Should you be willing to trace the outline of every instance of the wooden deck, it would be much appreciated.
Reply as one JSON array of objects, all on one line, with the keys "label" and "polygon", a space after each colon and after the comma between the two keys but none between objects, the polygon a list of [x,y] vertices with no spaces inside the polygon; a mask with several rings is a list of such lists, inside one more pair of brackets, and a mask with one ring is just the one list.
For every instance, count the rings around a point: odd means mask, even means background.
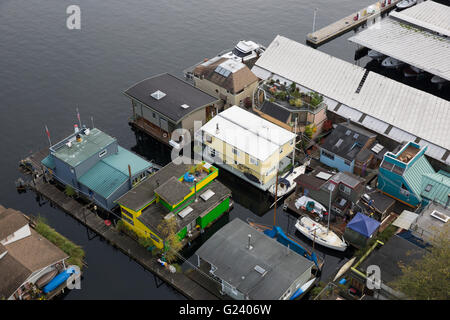
[{"label": "wooden deck", "polygon": [[145,133],[150,136],[163,143],[167,145],[169,145],[170,138],[170,134],[147,121],[142,118],[138,118],[135,120],[131,120],[131,118],[129,123],[132,127],[133,128]]},{"label": "wooden deck", "polygon": [[[307,35],[306,43],[312,47],[316,48],[334,39],[339,36],[352,30],[365,23],[369,20],[371,20],[392,10],[395,9],[397,3],[402,0],[392,0],[391,3],[383,7],[382,8],[381,3],[385,1],[381,0],[372,5],[376,8],[375,13],[371,14],[367,14],[363,17],[363,13],[367,8],[367,7],[356,12],[314,32]],[[359,11],[361,17],[355,21],[354,18]]]},{"label": "wooden deck", "polygon": [[[152,273],[189,299],[198,300],[216,300],[222,298],[218,292],[212,292],[205,289],[204,281],[197,280],[206,277],[195,269],[191,269],[189,277],[184,273],[171,273],[157,262],[155,257],[135,240],[111,227],[106,226],[103,219],[85,206],[74,199],[65,195],[64,191],[60,190],[56,185],[45,182],[41,174],[41,170],[40,160],[46,156],[46,152],[40,151],[24,159],[21,163],[26,162],[33,164],[33,171],[28,172],[33,174],[34,179],[27,183],[27,187],[47,199],[68,214],[106,240],[112,245],[137,262],[144,268]],[[193,273],[200,273],[193,277]]]}]

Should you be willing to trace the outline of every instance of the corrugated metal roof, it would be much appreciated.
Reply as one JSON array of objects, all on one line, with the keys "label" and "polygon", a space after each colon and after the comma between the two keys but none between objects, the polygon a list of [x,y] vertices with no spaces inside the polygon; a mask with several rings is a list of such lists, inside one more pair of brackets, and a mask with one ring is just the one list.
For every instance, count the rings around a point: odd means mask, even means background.
[{"label": "corrugated metal roof", "polygon": [[129,164],[131,168],[131,174],[134,175],[143,171],[151,167],[152,165],[151,163],[143,159],[132,152],[125,149],[118,145],[118,153],[111,155],[104,159],[101,160],[119,170],[123,173],[128,176],[129,175],[128,166]]},{"label": "corrugated metal roof", "polygon": [[411,166],[407,168],[403,174],[404,179],[406,180],[409,186],[416,195],[420,198],[421,190],[421,186],[422,176],[425,174],[433,173],[435,172],[428,161],[424,156],[420,156]]},{"label": "corrugated metal roof", "polygon": [[437,32],[450,37],[450,7],[448,6],[431,1],[424,1],[410,8],[398,12],[393,10],[390,14],[391,16],[435,32]]},{"label": "corrugated metal roof", "polygon": [[363,76],[365,69],[334,57],[284,37],[278,35],[256,63],[252,70],[258,75],[273,73],[307,88],[316,91],[353,109],[388,123],[402,130],[450,150],[450,125],[450,102],[375,73],[369,72],[360,93],[355,93]]},{"label": "corrugated metal roof", "polygon": [[[423,174],[421,184],[422,196],[427,198],[438,202],[442,205],[446,205],[450,191],[450,178],[444,174],[436,173],[429,174]],[[428,184],[431,186],[427,188]]]},{"label": "corrugated metal roof", "polygon": [[419,68],[450,81],[450,40],[444,37],[433,34],[390,18],[386,18],[351,37],[348,40],[368,48],[373,49],[379,52]]},{"label": "corrugated metal roof", "polygon": [[109,165],[103,161],[100,161],[88,171],[84,175],[80,177],[79,182],[96,193],[100,195],[106,199],[126,181],[128,180],[128,175],[124,174],[119,170]]}]

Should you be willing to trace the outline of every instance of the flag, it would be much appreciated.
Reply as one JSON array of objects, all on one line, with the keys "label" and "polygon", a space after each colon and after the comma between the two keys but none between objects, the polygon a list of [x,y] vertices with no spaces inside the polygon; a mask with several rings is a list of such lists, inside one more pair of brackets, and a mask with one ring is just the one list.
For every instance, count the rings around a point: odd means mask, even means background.
[{"label": "flag", "polygon": [[77,113],[77,117],[80,124],[80,130],[81,128],[81,123],[80,116],[78,108],[76,109]]},{"label": "flag", "polygon": [[50,139],[50,134],[47,126],[45,126],[46,133],[49,139]]}]

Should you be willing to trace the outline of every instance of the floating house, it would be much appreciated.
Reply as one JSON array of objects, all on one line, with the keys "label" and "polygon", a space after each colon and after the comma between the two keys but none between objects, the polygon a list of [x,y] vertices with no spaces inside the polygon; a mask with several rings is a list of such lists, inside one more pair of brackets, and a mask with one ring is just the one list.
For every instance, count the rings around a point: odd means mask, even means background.
[{"label": "floating house", "polygon": [[[446,228],[448,228],[448,224],[450,224],[450,209],[448,206],[444,206],[437,202],[430,202],[416,215],[415,219],[411,221],[409,229],[410,229],[413,235],[421,239],[426,242],[433,242],[435,236],[442,232]],[[450,238],[450,234],[448,232],[446,236]]]},{"label": "floating house", "polygon": [[217,56],[200,64],[193,69],[193,79],[195,87],[219,99],[223,102],[223,106],[218,110],[220,112],[229,107],[235,105],[248,108],[252,106],[252,97],[259,80],[244,63],[227,58]]},{"label": "floating house", "polygon": [[366,171],[373,168],[377,161],[372,162],[376,155],[383,151],[386,152],[386,148],[376,142],[376,135],[354,125],[349,122],[344,122],[337,125],[331,134],[326,138],[324,143],[320,147],[320,161],[330,167],[336,168],[340,171],[354,173],[361,175],[365,175]]},{"label": "floating house", "polygon": [[236,218],[220,229],[199,248],[196,253],[198,260],[198,267],[211,275],[221,283],[221,293],[237,300],[287,300],[302,286],[312,278],[313,262],[298,254],[272,238],[257,230],[238,218]]},{"label": "floating house", "polygon": [[358,212],[353,218],[346,226],[344,235],[344,239],[353,245],[358,248],[363,247],[367,244],[368,240],[377,234],[380,222],[363,214]]},{"label": "floating house", "polygon": [[[364,295],[368,298],[383,300],[401,299],[406,297],[403,293],[395,290],[388,285],[402,275],[400,264],[406,266],[411,266],[425,255],[426,250],[407,240],[395,234],[392,238],[387,241],[384,245],[380,242],[376,242],[356,265],[351,268],[348,279],[350,287],[350,291],[355,299],[361,299]],[[378,266],[381,272],[380,288],[376,289],[368,287],[367,274],[369,266]]]},{"label": "floating house", "polygon": [[54,179],[66,186],[70,186],[78,193],[84,196],[106,210],[110,210],[116,205],[114,201],[152,173],[154,168],[153,164],[145,160],[131,152],[119,146],[116,139],[96,128],[91,129],[84,127],[80,130],[75,124],[75,132],[61,141],[49,147],[49,155],[42,160],[42,164]]},{"label": "floating house", "polygon": [[396,201],[392,198],[383,193],[379,189],[369,193],[364,194],[361,198],[362,201],[359,204],[363,205],[366,209],[368,215],[376,220],[381,221],[385,219],[390,213],[393,209],[395,205]]},{"label": "floating house", "polygon": [[412,207],[416,207],[419,205],[425,205],[430,201],[438,203],[443,206],[448,206],[450,203],[450,174],[443,170],[436,172],[425,157],[427,147],[423,147],[413,142],[407,142],[396,154],[390,153],[386,153],[379,169],[378,182],[378,189],[397,200]]},{"label": "floating house", "polygon": [[[252,72],[261,79],[272,79],[288,86],[294,83],[303,92],[313,91],[323,95],[327,108],[328,118],[335,122],[348,119],[395,142],[414,141],[422,146],[427,146],[426,154],[437,161],[450,165],[450,134],[449,130],[450,116],[450,101],[438,97],[365,69],[352,63],[345,61],[282,36],[277,35],[252,68]],[[411,34],[420,34],[411,30]],[[440,59],[446,63],[446,58]]]},{"label": "floating house", "polygon": [[15,300],[28,300],[32,298],[29,292],[39,279],[50,272],[64,269],[66,260],[68,255],[29,226],[28,221],[20,212],[9,208],[7,209],[0,205],[0,299]]},{"label": "floating house", "polygon": [[[129,88],[123,93],[130,99],[133,112],[130,122],[131,126],[149,135],[159,141],[167,145],[178,147],[184,141],[187,143],[193,139],[194,129],[194,122],[199,120],[203,124],[217,114],[220,103],[218,98],[204,92],[190,84],[168,73],[164,73],[141,81]],[[172,133],[177,129],[184,129],[190,132],[190,137],[186,133],[172,137]]]},{"label": "floating house", "polygon": [[283,171],[292,161],[287,157],[294,154],[294,146],[295,134],[237,106],[232,106],[216,116],[198,130],[196,134],[196,144],[193,151],[202,154],[203,158],[222,167],[260,189],[265,191],[274,183],[278,171]]},{"label": "floating house", "polygon": [[312,133],[312,139],[321,133],[327,119],[326,112],[326,105],[323,101],[323,97],[319,95],[303,92],[294,83],[289,86],[282,84],[278,81],[271,79],[259,85],[255,95],[255,100],[254,111],[263,118],[274,123],[287,130],[297,133],[303,133],[309,126]]},{"label": "floating house", "polygon": [[218,169],[210,164],[202,162],[195,165],[183,163],[178,164],[177,158],[118,199],[116,202],[120,205],[122,220],[127,226],[136,232],[139,236],[151,239],[155,247],[159,249],[164,248],[164,238],[159,230],[160,226],[165,219],[175,219],[179,239],[187,241],[192,240],[230,208],[231,191],[217,180]]}]

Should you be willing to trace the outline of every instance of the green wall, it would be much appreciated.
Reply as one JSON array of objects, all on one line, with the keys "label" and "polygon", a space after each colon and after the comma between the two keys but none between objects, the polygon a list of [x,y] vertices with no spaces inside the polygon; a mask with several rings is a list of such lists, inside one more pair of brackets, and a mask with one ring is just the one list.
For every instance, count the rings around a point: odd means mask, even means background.
[{"label": "green wall", "polygon": [[219,217],[225,212],[229,209],[229,198],[227,198],[224,200],[217,206],[207,214],[203,217],[199,217],[198,219],[198,223],[202,229],[206,228],[207,225],[211,222],[215,220]]}]

